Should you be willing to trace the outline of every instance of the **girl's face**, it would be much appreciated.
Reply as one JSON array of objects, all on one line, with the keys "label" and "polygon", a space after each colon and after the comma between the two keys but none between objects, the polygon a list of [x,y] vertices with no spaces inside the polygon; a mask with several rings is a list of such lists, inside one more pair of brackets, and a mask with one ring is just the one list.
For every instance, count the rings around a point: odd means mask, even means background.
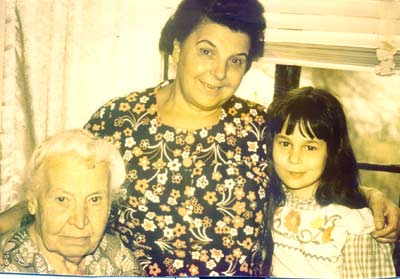
[{"label": "girl's face", "polygon": [[246,71],[250,45],[250,40],[248,35],[243,33],[233,31],[226,26],[209,21],[204,21],[181,43],[175,41],[173,55],[174,62],[177,64],[176,89],[179,95],[186,104],[193,109],[203,111],[210,111],[220,108],[226,101],[230,99],[237,89]]},{"label": "girl's face", "polygon": [[[282,181],[293,194],[302,199],[306,199],[312,197],[317,186],[319,185],[320,179],[325,169],[326,162],[328,153],[327,148],[327,143],[323,140],[308,137],[305,132],[301,134],[299,126],[304,124],[296,124],[294,131],[291,135],[285,134],[288,120],[286,120],[280,133],[275,135],[273,145],[273,160],[275,170]],[[306,130],[303,126],[302,131]]]}]

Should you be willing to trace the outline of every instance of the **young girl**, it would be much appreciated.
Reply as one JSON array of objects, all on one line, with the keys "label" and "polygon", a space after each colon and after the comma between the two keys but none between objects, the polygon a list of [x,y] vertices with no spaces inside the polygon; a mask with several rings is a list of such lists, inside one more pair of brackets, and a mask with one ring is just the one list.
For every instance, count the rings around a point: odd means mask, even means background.
[{"label": "young girl", "polygon": [[274,197],[275,213],[271,217],[273,221],[272,236],[274,244],[274,250],[272,262],[272,275],[278,277],[327,278],[379,278],[395,276],[390,245],[377,242],[370,234],[374,229],[373,219],[364,197],[359,190],[359,176],[355,157],[349,141],[345,116],[341,105],[337,99],[328,92],[310,87],[293,90],[286,96],[274,101],[269,108],[268,117],[269,133],[267,143],[269,159],[273,161],[274,174],[271,178],[270,190]]}]

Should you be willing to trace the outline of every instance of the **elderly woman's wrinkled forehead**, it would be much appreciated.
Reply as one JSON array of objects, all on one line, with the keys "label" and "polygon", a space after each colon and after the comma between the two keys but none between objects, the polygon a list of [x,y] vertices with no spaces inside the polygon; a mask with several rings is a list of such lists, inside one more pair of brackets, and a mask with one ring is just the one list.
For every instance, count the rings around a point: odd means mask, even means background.
[{"label": "elderly woman's wrinkled forehead", "polygon": [[91,180],[98,181],[104,181],[107,183],[99,183],[97,187],[107,189],[109,185],[110,174],[108,166],[105,162],[99,162],[90,157],[88,158],[84,158],[74,153],[67,153],[67,154],[51,156],[46,159],[43,166],[44,177],[46,181],[45,185],[47,185],[47,190],[51,187],[61,187],[65,186],[66,190],[70,190],[72,192],[82,190],[78,188],[85,187]]},{"label": "elderly woman's wrinkled forehead", "polygon": [[94,155],[92,156],[84,157],[74,152],[68,152],[68,153],[53,155],[46,158],[45,162],[47,165],[47,167],[54,166],[56,166],[63,163],[65,160],[81,164],[83,166],[88,169],[93,169],[101,165],[105,165],[105,162],[102,162],[97,159],[96,159]]}]

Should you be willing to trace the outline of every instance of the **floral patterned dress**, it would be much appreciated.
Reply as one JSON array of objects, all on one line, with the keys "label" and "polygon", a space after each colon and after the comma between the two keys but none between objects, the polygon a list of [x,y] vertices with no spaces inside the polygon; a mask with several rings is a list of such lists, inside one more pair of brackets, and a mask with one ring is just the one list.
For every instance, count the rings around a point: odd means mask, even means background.
[{"label": "floral patterned dress", "polygon": [[186,275],[190,276],[203,275],[254,275],[259,272],[255,260],[260,254],[261,248],[258,241],[264,218],[264,204],[266,200],[266,189],[268,178],[265,173],[265,108],[233,96],[223,107],[219,123],[213,126],[195,130],[185,130],[163,125],[158,117],[156,99],[158,87],[111,100],[95,113],[85,127],[96,135],[104,138],[115,144],[120,150],[127,168],[127,180],[122,192],[122,200],[112,213],[110,227],[119,233],[123,242],[133,251],[150,276]]},{"label": "floral patterned dress", "polygon": [[[78,270],[81,275],[116,276],[127,275],[135,276],[145,275],[131,251],[125,247],[117,237],[107,234],[106,233],[94,253],[84,257],[81,262]],[[0,271],[7,272],[37,273],[46,274],[56,274],[55,270],[44,256],[39,250],[30,237],[26,229],[22,229],[16,233],[7,242],[4,247],[4,264],[0,266]]]}]

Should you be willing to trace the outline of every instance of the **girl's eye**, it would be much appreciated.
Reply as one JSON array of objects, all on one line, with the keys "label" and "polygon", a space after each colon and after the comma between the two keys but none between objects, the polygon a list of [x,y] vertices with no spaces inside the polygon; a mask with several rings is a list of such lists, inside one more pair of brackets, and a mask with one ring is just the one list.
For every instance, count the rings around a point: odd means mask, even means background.
[{"label": "girl's eye", "polygon": [[314,146],[306,146],[306,148],[305,146],[306,150],[310,151],[314,151],[318,149]]},{"label": "girl's eye", "polygon": [[288,147],[289,146],[289,142],[283,141],[279,142],[280,145],[284,147]]}]

